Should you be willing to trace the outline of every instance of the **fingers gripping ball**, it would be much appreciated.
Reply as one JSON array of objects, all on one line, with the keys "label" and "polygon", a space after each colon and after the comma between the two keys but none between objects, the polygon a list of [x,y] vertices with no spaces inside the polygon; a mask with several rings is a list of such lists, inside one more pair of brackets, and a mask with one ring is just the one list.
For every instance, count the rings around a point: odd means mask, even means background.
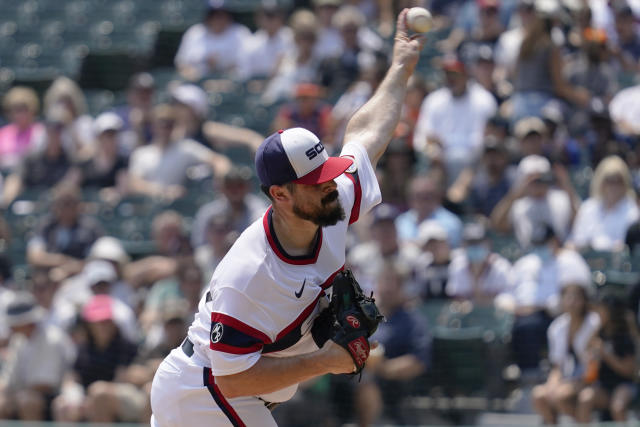
[{"label": "fingers gripping ball", "polygon": [[433,21],[431,14],[428,10],[420,7],[413,7],[408,11],[407,16],[407,24],[409,28],[413,31],[417,33],[424,33],[429,31],[432,27]]},{"label": "fingers gripping ball", "polygon": [[365,296],[350,270],[346,270],[337,275],[332,284],[331,310],[335,316],[337,327],[334,335],[331,339],[348,351],[354,361],[356,368],[355,373],[360,373],[369,355],[370,347],[368,340],[376,330],[379,324],[384,318],[380,313],[373,298]]}]

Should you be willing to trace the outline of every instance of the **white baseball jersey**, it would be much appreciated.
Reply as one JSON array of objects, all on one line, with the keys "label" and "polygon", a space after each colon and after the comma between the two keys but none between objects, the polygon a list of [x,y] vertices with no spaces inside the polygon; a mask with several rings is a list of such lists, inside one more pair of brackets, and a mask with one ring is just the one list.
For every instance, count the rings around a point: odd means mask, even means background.
[{"label": "white baseball jersey", "polygon": [[[226,401],[215,385],[215,376],[235,374],[249,369],[262,357],[284,357],[303,354],[318,350],[311,334],[312,321],[328,303],[326,292],[336,274],[343,269],[345,262],[345,250],[348,225],[356,221],[361,213],[367,212],[382,200],[377,180],[366,151],[360,144],[351,143],[344,146],[341,155],[353,157],[354,165],[336,179],[340,202],[347,217],[333,226],[321,227],[313,253],[302,257],[289,256],[280,245],[273,230],[271,207],[262,218],[250,225],[240,236],[214,272],[208,291],[199,304],[199,310],[189,330],[188,338],[194,345],[194,353],[189,362],[203,367],[205,384],[218,405],[232,423],[242,419],[242,413],[234,410],[233,399]],[[295,394],[297,384],[278,391],[257,397],[270,402],[284,402]]]}]

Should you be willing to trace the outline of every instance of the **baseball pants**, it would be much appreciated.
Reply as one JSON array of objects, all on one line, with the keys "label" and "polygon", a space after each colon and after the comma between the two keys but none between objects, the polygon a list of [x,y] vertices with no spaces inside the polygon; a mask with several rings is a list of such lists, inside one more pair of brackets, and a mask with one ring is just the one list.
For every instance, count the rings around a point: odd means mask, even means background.
[{"label": "baseball pants", "polygon": [[231,426],[264,427],[277,427],[276,423],[263,401],[255,397],[244,397],[227,399],[221,394],[209,369],[195,364],[180,348],[176,348],[164,360],[159,367],[154,377],[151,392],[151,403],[153,414],[151,418],[151,427],[173,427],[196,426],[225,427]]}]

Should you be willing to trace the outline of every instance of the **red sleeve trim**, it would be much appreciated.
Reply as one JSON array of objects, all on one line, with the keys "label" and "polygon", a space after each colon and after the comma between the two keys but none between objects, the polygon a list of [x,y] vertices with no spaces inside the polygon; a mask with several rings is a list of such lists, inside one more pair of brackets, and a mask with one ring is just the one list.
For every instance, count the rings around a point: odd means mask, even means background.
[{"label": "red sleeve trim", "polygon": [[360,208],[362,195],[362,191],[357,171],[352,173],[347,172],[345,175],[347,177],[353,182],[354,188],[354,195],[355,197],[353,206],[351,210],[351,214],[349,220],[349,224],[355,223],[359,218]]},{"label": "red sleeve trim", "polygon": [[226,344],[220,342],[218,343],[210,343],[210,349],[227,353],[239,355],[249,354],[261,351],[263,347],[262,343],[258,344],[248,347],[238,347]]}]

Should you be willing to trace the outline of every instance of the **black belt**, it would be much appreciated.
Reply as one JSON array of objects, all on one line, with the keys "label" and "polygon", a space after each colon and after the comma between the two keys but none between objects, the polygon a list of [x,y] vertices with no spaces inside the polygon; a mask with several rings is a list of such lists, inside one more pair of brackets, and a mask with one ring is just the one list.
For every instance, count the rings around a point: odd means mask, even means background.
[{"label": "black belt", "polygon": [[181,347],[184,353],[189,357],[193,356],[194,352],[194,344],[187,338],[185,338],[185,339],[181,345]]},{"label": "black belt", "polygon": [[[194,344],[187,338],[186,337],[181,345],[182,352],[183,351],[188,357],[192,357],[194,353]],[[264,400],[264,399],[258,398],[263,401],[266,408],[271,411],[281,403],[274,402],[270,402]]]}]

